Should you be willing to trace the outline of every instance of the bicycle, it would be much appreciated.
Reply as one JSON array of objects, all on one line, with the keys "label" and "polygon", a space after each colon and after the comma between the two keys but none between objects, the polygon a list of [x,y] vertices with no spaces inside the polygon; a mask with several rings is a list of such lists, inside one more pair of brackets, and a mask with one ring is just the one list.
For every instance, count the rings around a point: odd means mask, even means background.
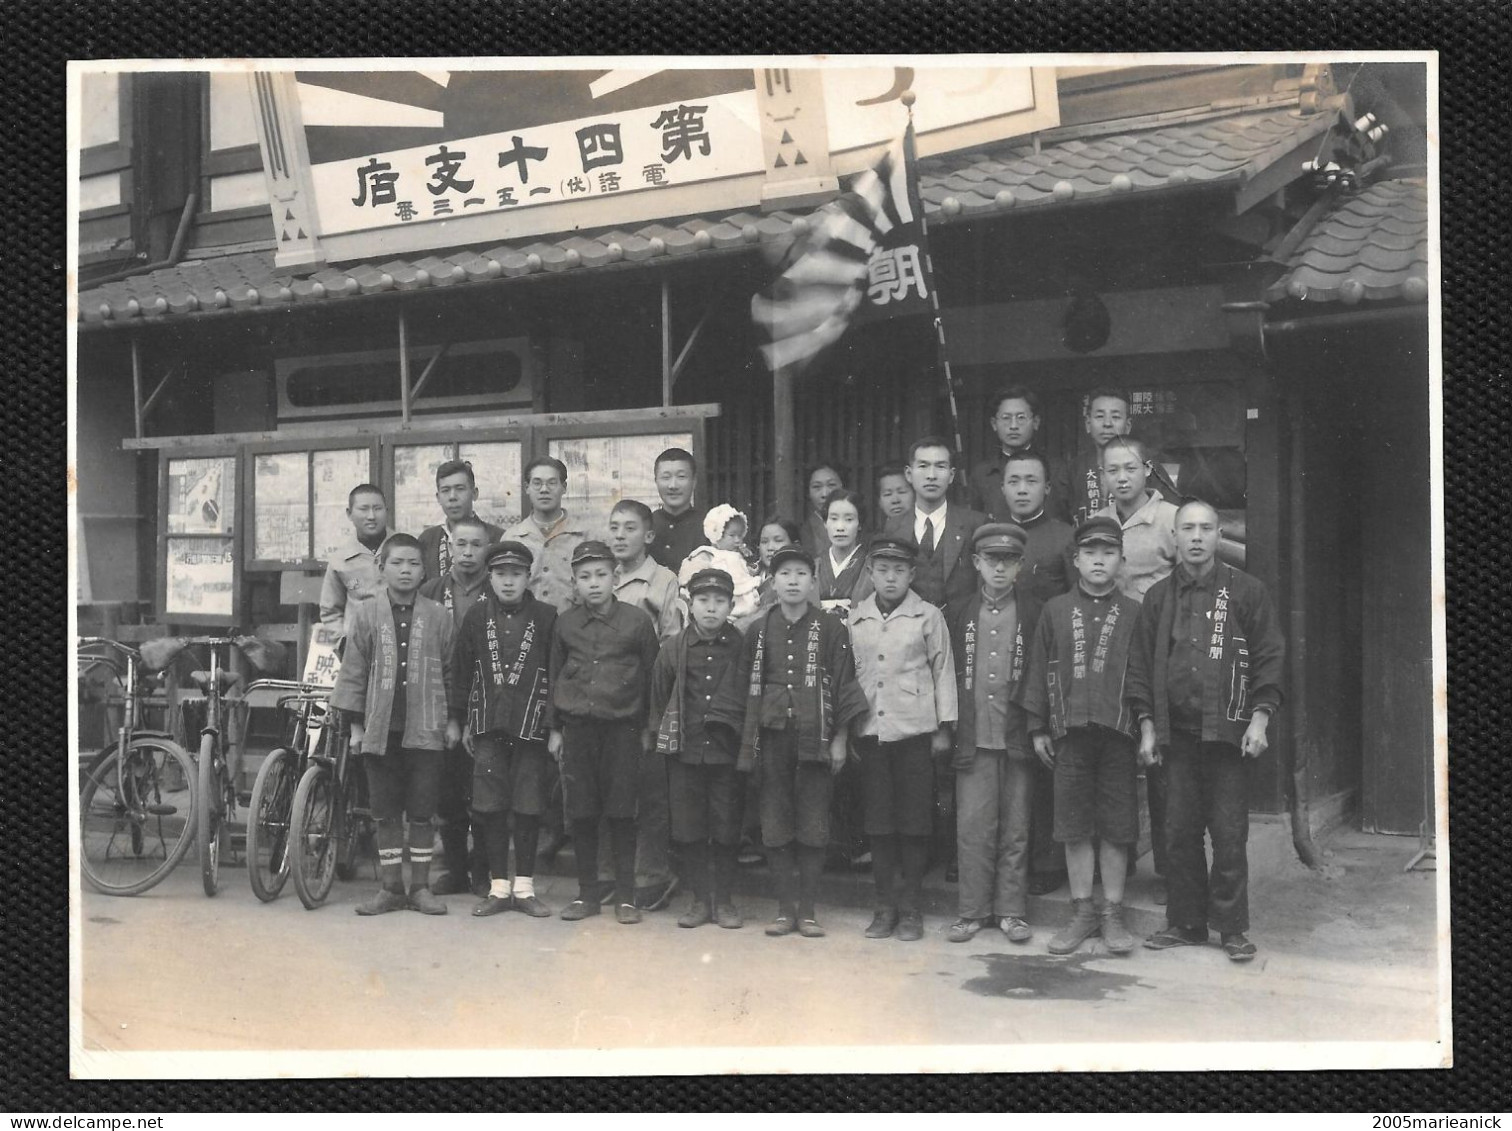
[{"label": "bicycle", "polygon": [[270,751],[259,769],[250,797],[246,836],[246,850],[249,878],[254,893],[262,902],[271,902],[280,894],[290,874],[289,842],[294,791],[328,721],[329,689],[292,681],[258,680],[247,689],[247,700],[259,689],[296,692],[279,698],[276,706],[292,715],[292,728],[288,743]]},{"label": "bicycle", "polygon": [[98,893],[123,896],[137,895],[160,883],[185,856],[196,827],[196,773],[189,754],[168,733],[138,728],[144,689],[140,671],[147,666],[140,651],[105,638],[80,637],[80,648],[109,647],[122,659],[81,653],[81,677],[100,665],[112,672],[122,689],[119,703],[122,713],[115,743],[103,749],[82,772],[79,788],[78,856],[82,878]]},{"label": "bicycle", "polygon": [[294,796],[289,845],[290,869],[296,890],[306,910],[315,910],[324,904],[336,877],[348,882],[355,874],[360,845],[372,839],[373,825],[366,797],[365,780],[349,748],[347,728],[338,711],[331,710],[322,730],[319,747],[311,756]]}]

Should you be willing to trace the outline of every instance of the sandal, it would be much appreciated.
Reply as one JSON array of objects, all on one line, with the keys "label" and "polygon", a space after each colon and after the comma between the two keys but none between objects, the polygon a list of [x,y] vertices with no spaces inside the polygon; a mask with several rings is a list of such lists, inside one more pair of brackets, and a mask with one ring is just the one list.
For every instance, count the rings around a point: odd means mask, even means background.
[{"label": "sandal", "polygon": [[1235,933],[1222,935],[1222,946],[1230,960],[1237,963],[1247,962],[1253,959],[1257,953],[1257,947],[1242,933]]},{"label": "sandal", "polygon": [[1206,929],[1169,926],[1146,938],[1143,945],[1146,949],[1161,950],[1185,946],[1197,946],[1206,945],[1208,941],[1208,933]]}]

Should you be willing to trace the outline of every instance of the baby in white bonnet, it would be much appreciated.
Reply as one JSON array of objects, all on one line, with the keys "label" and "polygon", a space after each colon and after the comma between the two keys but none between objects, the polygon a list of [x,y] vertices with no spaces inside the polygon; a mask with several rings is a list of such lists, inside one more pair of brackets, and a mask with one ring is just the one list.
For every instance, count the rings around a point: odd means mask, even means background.
[{"label": "baby in white bonnet", "polygon": [[726,503],[709,509],[704,520],[704,532],[712,544],[699,547],[690,553],[680,567],[678,578],[686,601],[688,580],[699,570],[709,568],[719,569],[729,574],[734,584],[734,600],[730,620],[736,620],[755,612],[758,606],[759,578],[753,574],[742,550],[748,530],[747,517],[741,512]]}]

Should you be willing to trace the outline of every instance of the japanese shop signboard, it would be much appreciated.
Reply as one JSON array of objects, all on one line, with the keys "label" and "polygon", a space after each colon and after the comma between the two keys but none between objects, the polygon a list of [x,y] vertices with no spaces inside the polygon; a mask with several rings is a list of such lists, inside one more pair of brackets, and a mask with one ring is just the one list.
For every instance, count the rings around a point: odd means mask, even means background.
[{"label": "japanese shop signboard", "polygon": [[836,177],[864,169],[903,128],[902,90],[914,90],[920,156],[1027,133],[1058,123],[1053,73],[1021,67],[834,67],[813,68],[342,70],[259,71],[250,75],[282,264],[318,263],[644,223],[655,219],[816,203],[837,191]]}]

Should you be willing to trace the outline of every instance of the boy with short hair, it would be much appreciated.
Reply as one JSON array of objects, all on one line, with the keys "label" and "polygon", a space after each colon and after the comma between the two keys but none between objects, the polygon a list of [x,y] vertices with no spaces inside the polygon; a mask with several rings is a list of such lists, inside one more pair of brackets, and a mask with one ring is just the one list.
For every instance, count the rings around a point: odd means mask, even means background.
[{"label": "boy with short hair", "polygon": [[[849,620],[857,677],[870,709],[853,722],[864,802],[864,828],[870,842],[878,908],[865,933],[867,938],[915,941],[922,937],[922,878],[927,865],[934,814],[934,759],[951,753],[951,730],[957,719],[957,692],[954,660],[944,614],[913,591],[915,549],[910,541],[878,536],[869,543],[867,564],[873,591],[851,611]],[[902,885],[899,891],[895,875],[901,863]]]},{"label": "boy with short hair", "polygon": [[[444,522],[424,529],[418,537],[425,565],[425,577],[432,578],[442,577],[451,569],[452,557],[451,540],[457,521],[475,516],[474,506],[479,494],[470,461],[457,459],[444,462],[437,469],[435,476],[437,501],[443,512]],[[504,532],[498,527],[485,523],[485,545],[501,538]]]},{"label": "boy with short hair", "polygon": [[[1138,600],[1119,591],[1116,581],[1122,558],[1123,533],[1115,518],[1095,515],[1077,527],[1074,563],[1079,578],[1074,590],[1051,599],[1044,607],[1032,646],[1022,700],[1035,753],[1055,776],[1054,838],[1064,846],[1073,906],[1072,920],[1048,942],[1050,954],[1071,954],[1086,939],[1100,933],[1110,953],[1128,954],[1136,942],[1124,923],[1122,903],[1129,847],[1138,841],[1139,826],[1133,717],[1123,698],[1129,650],[1139,612]],[[1105,901],[1099,914],[1093,902],[1094,869],[1100,866]]]},{"label": "boy with short hair", "polygon": [[[453,654],[454,679],[449,707],[453,722],[465,726],[464,746],[471,757],[470,801],[474,834],[486,855],[487,889],[472,915],[484,918],[513,908],[533,917],[547,917],[552,913],[534,893],[533,880],[540,818],[546,807],[547,781],[544,716],[549,696],[548,661],[556,614],[554,607],[533,597],[528,588],[532,554],[522,542],[506,541],[489,546],[483,556],[487,581],[485,596],[468,610],[458,632]],[[516,872],[511,885],[509,870],[510,824],[512,814]]]},{"label": "boy with short hair", "polygon": [[[854,674],[854,665],[844,623],[810,605],[816,572],[814,560],[802,547],[784,546],[771,556],[772,584],[779,603],[761,615],[748,631],[740,665],[748,693],[737,768],[758,773],[762,836],[777,887],[779,914],[765,933],[776,938],[796,931],[809,938],[824,937],[815,915],[815,899],[828,841],[833,778],[845,763],[847,729],[851,721],[866,711],[868,705]],[[796,877],[793,845],[798,845]]]},{"label": "boy with short hair", "polygon": [[692,624],[660,650],[652,675],[651,717],[657,724],[657,760],[668,786],[671,838],[678,855],[678,873],[687,881],[693,896],[689,910],[677,921],[681,928],[695,928],[716,919],[720,928],[737,929],[744,923],[731,898],[740,830],[742,787],[735,766],[745,707],[740,676],[743,637],[728,621],[734,597],[734,583],[725,571],[706,568],[689,579]]},{"label": "boy with short hair", "polygon": [[649,553],[661,565],[675,572],[693,550],[708,541],[703,528],[705,510],[694,505],[694,495],[697,477],[697,463],[693,455],[684,449],[675,447],[663,450],[654,461],[653,474],[661,504],[653,514],[654,538]]},{"label": "boy with short hair", "polygon": [[356,607],[360,602],[371,599],[383,586],[378,559],[382,545],[393,532],[389,529],[386,499],[381,488],[371,483],[362,483],[350,490],[346,514],[353,527],[353,540],[332,555],[323,581],[319,604],[321,622],[346,635]]},{"label": "boy with short hair", "polygon": [[959,944],[970,940],[985,926],[997,926],[1011,943],[1025,943],[1033,934],[1026,917],[1030,890],[1032,803],[1036,776],[1023,715],[1016,699],[1025,676],[1027,651],[1040,615],[1039,602],[1021,581],[1026,532],[1014,523],[987,523],[978,529],[973,540],[973,561],[980,587],[970,600],[953,609],[948,619],[959,686],[959,719],[956,731],[955,772],[959,874],[958,919],[947,929],[947,940]]},{"label": "boy with short hair", "polygon": [[[470,890],[480,897],[488,890],[485,876],[469,874],[486,869],[481,831],[472,829],[474,848],[470,863],[468,846],[470,790],[473,774],[473,760],[461,746],[447,752],[442,773],[441,793],[438,802],[443,857],[447,871],[432,887],[437,895],[459,894]],[[451,567],[443,576],[430,578],[420,587],[420,595],[443,605],[453,617],[454,626],[459,632],[471,605],[484,601],[490,584],[483,556],[488,546],[488,525],[475,515],[457,519],[450,532]],[[457,669],[459,683],[468,679],[467,670]]]},{"label": "boy with short hair", "polygon": [[[664,642],[682,631],[686,614],[676,574],[648,556],[655,537],[650,509],[642,502],[626,498],[615,505],[610,514],[608,543],[614,555],[614,593],[616,600],[646,612],[656,625],[658,635]],[[669,824],[666,768],[662,759],[648,753],[642,760],[638,792],[636,870],[637,907],[654,911],[670,900],[674,881],[669,853]],[[599,856],[600,883],[607,889],[612,883],[612,867],[606,838],[601,837]]]},{"label": "boy with short hair", "polygon": [[[403,533],[390,536],[379,554],[385,589],[356,607],[331,703],[349,720],[351,749],[364,757],[382,876],[382,890],[355,910],[361,915],[376,915],[407,908],[431,915],[446,914],[446,906],[429,889],[429,872],[434,842],[433,825],[444,752],[460,740],[460,727],[447,716],[452,684],[453,619],[441,605],[417,594],[425,572],[419,540]],[[406,896],[402,875],[407,816],[411,887]]]},{"label": "boy with short hair", "polygon": [[1119,590],[1139,600],[1158,581],[1170,574],[1177,559],[1174,529],[1177,506],[1165,499],[1159,490],[1147,486],[1154,467],[1149,448],[1141,441],[1127,437],[1120,437],[1108,442],[1102,449],[1104,483],[1112,500],[1098,514],[1116,519],[1122,528],[1123,558],[1118,580]]},{"label": "boy with short hair", "polygon": [[557,617],[549,658],[548,751],[561,767],[565,808],[575,844],[580,894],[560,915],[573,922],[600,913],[597,891],[598,820],[608,818],[616,882],[616,918],[623,924],[639,923],[643,917],[634,904],[635,830],[638,773],[641,755],[650,749],[651,733],[647,726],[649,682],[659,643],[649,615],[616,600],[613,591],[613,554],[603,542],[585,540],[572,551],[572,567],[578,602]]}]

